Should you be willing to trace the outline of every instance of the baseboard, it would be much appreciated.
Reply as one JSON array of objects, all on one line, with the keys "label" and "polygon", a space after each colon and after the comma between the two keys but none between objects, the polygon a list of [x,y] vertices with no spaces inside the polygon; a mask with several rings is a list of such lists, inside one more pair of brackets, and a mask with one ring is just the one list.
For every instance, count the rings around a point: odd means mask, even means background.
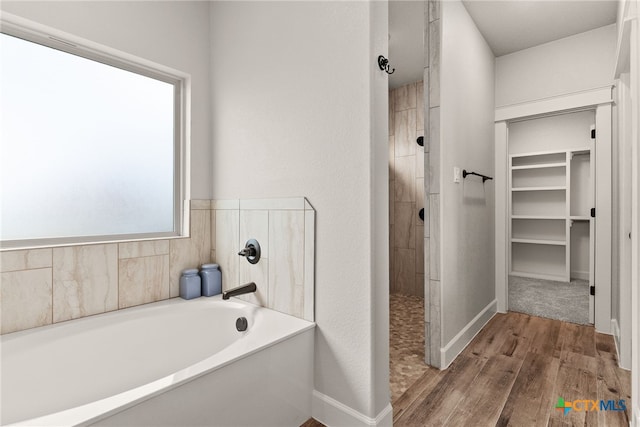
[{"label": "baseboard", "polygon": [[616,351],[617,360],[619,361],[620,359],[620,329],[618,324],[617,319],[611,319],[611,329],[614,340]]},{"label": "baseboard", "polygon": [[312,397],[312,417],[324,424],[331,427],[339,427],[378,426],[391,427],[393,415],[392,407],[390,403],[373,419],[348,406],[314,389]]},{"label": "baseboard", "polygon": [[587,271],[571,271],[570,274],[571,279],[589,280],[589,272]]},{"label": "baseboard", "polygon": [[445,347],[441,349],[441,369],[446,369],[451,363],[472,340],[475,336],[497,312],[497,300],[493,300],[460,331]]}]

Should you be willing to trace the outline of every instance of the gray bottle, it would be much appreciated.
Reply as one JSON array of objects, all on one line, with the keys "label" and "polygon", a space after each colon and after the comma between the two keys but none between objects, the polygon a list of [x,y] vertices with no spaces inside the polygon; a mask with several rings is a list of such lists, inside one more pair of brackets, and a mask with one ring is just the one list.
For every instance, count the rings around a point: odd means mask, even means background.
[{"label": "gray bottle", "polygon": [[187,300],[199,297],[201,296],[201,279],[199,275],[197,269],[188,269],[183,271],[182,272],[179,284],[179,293],[180,297]]},{"label": "gray bottle", "polygon": [[222,291],[222,283],[221,272],[218,264],[202,264],[200,274],[202,285],[202,296],[212,296],[220,294]]}]

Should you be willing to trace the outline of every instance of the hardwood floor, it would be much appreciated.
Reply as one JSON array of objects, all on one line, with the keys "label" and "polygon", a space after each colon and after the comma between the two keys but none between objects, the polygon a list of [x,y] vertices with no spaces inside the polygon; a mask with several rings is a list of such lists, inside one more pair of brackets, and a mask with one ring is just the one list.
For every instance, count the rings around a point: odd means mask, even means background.
[{"label": "hardwood floor", "polygon": [[590,426],[629,426],[628,411],[580,410],[585,404],[592,410],[592,403],[576,403],[576,408],[565,413],[555,408],[559,398],[571,403],[578,400],[615,401],[617,409],[621,399],[630,405],[630,372],[617,367],[615,347],[612,336],[596,333],[593,327],[574,324],[516,313],[496,315],[445,372],[431,368],[393,402],[395,426],[553,426],[557,425]]},{"label": "hardwood floor", "polygon": [[313,418],[309,418],[306,422],[301,425],[300,427],[326,427],[326,426]]}]

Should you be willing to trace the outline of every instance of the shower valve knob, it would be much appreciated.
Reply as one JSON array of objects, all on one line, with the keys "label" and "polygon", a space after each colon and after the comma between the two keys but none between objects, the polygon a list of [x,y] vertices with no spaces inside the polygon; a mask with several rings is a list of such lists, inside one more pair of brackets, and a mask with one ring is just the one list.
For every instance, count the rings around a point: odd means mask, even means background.
[{"label": "shower valve knob", "polygon": [[238,255],[246,257],[247,261],[252,264],[256,264],[260,260],[261,252],[260,246],[257,240],[251,239],[246,242],[245,246],[238,254]]}]

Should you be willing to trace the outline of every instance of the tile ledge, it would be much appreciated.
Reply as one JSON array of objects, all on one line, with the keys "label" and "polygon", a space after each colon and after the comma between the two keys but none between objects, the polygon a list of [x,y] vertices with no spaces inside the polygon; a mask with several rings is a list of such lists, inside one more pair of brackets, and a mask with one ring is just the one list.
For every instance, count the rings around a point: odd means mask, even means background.
[{"label": "tile ledge", "polygon": [[189,235],[184,235],[182,236],[167,236],[151,238],[128,239],[80,242],[82,241],[64,243],[36,245],[20,247],[0,247],[0,253],[6,252],[23,251],[28,250],[45,249],[67,247],[89,246],[128,243],[133,243],[153,241],[171,240],[188,239],[192,237]]}]

